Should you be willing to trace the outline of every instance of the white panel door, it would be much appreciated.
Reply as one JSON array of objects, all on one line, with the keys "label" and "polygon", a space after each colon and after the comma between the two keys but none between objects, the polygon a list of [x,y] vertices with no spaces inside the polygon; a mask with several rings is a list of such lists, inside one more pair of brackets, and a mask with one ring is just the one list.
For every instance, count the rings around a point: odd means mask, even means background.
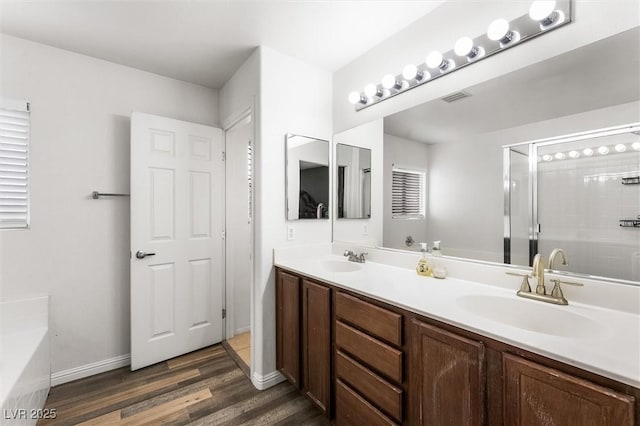
[{"label": "white panel door", "polygon": [[134,370],[222,341],[223,271],[224,169],[222,159],[222,129],[135,112],[131,118],[131,369]]}]

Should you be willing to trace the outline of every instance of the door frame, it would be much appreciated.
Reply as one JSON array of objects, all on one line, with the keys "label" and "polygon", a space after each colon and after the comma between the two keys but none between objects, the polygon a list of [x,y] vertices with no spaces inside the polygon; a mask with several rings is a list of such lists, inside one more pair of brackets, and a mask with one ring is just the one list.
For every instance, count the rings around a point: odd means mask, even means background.
[{"label": "door frame", "polygon": [[[250,118],[251,122],[252,163],[252,188],[251,199],[252,211],[250,231],[250,280],[249,284],[250,290],[250,327],[251,343],[250,350],[251,354],[250,359],[250,371],[253,372],[254,349],[253,339],[254,321],[254,285],[255,245],[255,215],[256,169],[256,147],[255,136],[256,132],[254,108],[248,107],[222,126],[223,134],[223,144],[225,155],[227,151],[227,132],[242,123],[245,119]],[[227,248],[226,231],[227,227],[226,206],[227,178],[226,180],[227,162],[225,157],[224,167],[225,183],[225,209],[224,220],[225,226],[224,255],[224,278],[223,283],[224,304],[226,312],[226,318],[223,319],[224,326],[223,335],[223,339],[226,340],[235,335],[235,322],[232,316],[235,308],[234,301],[234,293],[231,288],[233,284],[227,278],[227,272],[228,268],[226,256]]]}]

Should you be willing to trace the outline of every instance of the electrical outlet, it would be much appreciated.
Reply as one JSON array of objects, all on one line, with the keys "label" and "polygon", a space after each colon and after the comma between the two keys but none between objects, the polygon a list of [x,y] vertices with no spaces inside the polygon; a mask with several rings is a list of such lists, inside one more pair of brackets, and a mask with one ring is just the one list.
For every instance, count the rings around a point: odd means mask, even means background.
[{"label": "electrical outlet", "polygon": [[368,235],[368,225],[369,224],[365,223],[363,225],[363,235]]},{"label": "electrical outlet", "polygon": [[292,241],[290,240],[295,240],[295,227],[291,225],[288,225],[287,228],[287,240]]}]

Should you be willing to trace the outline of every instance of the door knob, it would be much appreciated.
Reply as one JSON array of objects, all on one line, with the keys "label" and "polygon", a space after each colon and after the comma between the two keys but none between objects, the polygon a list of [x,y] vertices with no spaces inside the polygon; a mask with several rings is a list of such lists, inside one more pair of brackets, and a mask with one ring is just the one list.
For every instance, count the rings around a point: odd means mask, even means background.
[{"label": "door knob", "polygon": [[154,253],[147,253],[143,251],[137,251],[136,254],[136,258],[141,259],[143,259],[148,256],[153,256],[156,254]]}]

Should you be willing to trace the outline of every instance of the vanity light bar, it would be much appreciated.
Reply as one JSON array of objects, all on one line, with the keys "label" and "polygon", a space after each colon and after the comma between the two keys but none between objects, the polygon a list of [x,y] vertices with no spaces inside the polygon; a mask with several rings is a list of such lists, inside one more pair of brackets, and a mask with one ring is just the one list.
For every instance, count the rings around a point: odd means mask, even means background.
[{"label": "vanity light bar", "polygon": [[640,142],[635,142],[631,144],[626,144],[620,143],[613,145],[603,145],[591,148],[585,148],[581,150],[573,150],[566,152],[558,152],[554,154],[545,154],[537,158],[537,162],[550,162],[556,160],[566,160],[594,157],[600,157],[612,154],[618,154],[636,152],[640,151]]},{"label": "vanity light bar", "polygon": [[474,38],[466,36],[458,39],[453,49],[446,52],[433,51],[428,54],[420,65],[408,64],[399,75],[388,74],[384,76],[382,82],[377,84],[372,83],[367,85],[363,91],[353,91],[348,96],[349,102],[354,105],[356,112],[443,76],[514,46],[572,22],[572,0],[537,0],[532,3],[528,13],[515,19],[510,22],[503,19],[497,19],[490,23],[487,33]]}]

